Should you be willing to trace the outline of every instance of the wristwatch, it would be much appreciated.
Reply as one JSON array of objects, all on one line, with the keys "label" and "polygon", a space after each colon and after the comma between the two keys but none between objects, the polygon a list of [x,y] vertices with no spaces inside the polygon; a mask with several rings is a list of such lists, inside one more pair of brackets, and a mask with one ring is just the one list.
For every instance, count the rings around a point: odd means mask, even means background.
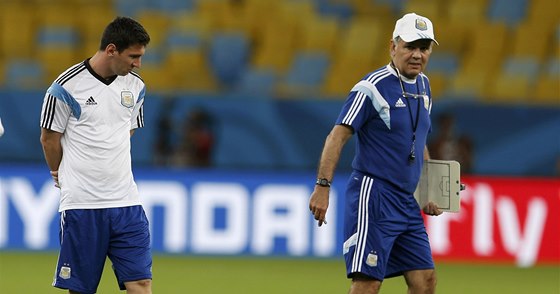
[{"label": "wristwatch", "polygon": [[331,181],[327,180],[329,179],[323,178],[318,178],[316,182],[316,186],[317,185],[324,187],[330,187],[331,185]]}]

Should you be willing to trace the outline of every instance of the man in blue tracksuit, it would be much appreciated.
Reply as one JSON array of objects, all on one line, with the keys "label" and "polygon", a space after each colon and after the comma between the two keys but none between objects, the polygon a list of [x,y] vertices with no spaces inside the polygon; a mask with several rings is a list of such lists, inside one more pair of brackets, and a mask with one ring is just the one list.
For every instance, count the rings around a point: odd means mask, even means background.
[{"label": "man in blue tracksuit", "polygon": [[[420,208],[413,195],[419,180],[424,159],[430,158],[425,143],[431,128],[430,113],[432,104],[431,93],[428,79],[423,73],[429,59],[435,39],[431,20],[410,12],[397,21],[390,46],[390,63],[368,74],[352,88],[333,129],[326,139],[319,166],[316,185],[309,204],[310,209],[320,227],[324,222],[329,200],[329,189],[342,148],[353,134],[357,135],[356,153],[352,164],[353,172],[348,181],[346,195],[343,254],[345,258],[348,278],[352,279],[350,293],[378,293],[384,278],[404,275],[410,293],[431,293],[435,292],[436,278],[430,246]],[[438,215],[442,213],[435,204],[431,203],[421,209],[428,215]]]}]

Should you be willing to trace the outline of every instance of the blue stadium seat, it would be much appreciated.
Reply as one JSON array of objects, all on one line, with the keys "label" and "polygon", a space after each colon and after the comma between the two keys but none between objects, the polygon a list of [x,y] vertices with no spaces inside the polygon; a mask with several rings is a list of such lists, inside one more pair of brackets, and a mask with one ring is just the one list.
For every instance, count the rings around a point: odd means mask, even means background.
[{"label": "blue stadium seat", "polygon": [[551,77],[555,77],[560,79],[560,56],[556,57],[553,57],[549,58],[546,62],[545,74]]},{"label": "blue stadium seat", "polygon": [[528,0],[492,0],[489,4],[487,17],[490,22],[504,22],[507,26],[512,27],[516,25],[525,18],[527,10],[528,4]]},{"label": "blue stadium seat", "polygon": [[320,86],[323,84],[330,62],[330,61],[327,55],[323,53],[313,52],[307,52],[303,53],[297,53],[291,66],[285,78],[284,83],[288,86],[308,86],[312,87],[316,86]]},{"label": "blue stadium seat", "polygon": [[209,54],[209,63],[217,79],[226,86],[230,86],[237,82],[242,72],[245,68],[248,62],[250,55],[249,41],[247,35],[241,32],[224,32],[220,33],[217,33],[211,38]]},{"label": "blue stadium seat", "polygon": [[329,16],[335,16],[339,21],[344,22],[351,20],[354,15],[354,9],[350,3],[350,1],[344,2],[340,1],[316,0],[317,6],[316,10],[322,15]]},{"label": "blue stadium seat", "polygon": [[36,41],[39,46],[67,46],[72,47],[77,45],[80,40],[79,35],[75,28],[63,26],[46,26],[39,29]]},{"label": "blue stadium seat", "polygon": [[407,0],[371,0],[376,2],[376,4],[388,6],[390,7],[393,13],[397,14],[401,14],[405,5]]},{"label": "blue stadium seat", "polygon": [[270,98],[274,90],[277,78],[276,74],[273,70],[264,68],[260,69],[254,68],[250,68],[245,70],[236,86],[235,93],[240,95],[253,97],[263,99]]},{"label": "blue stadium seat", "polygon": [[196,0],[147,0],[147,5],[150,9],[154,9],[159,11],[166,12],[172,14],[180,13],[191,10],[194,8]]},{"label": "blue stadium seat", "polygon": [[539,71],[539,64],[534,57],[529,57],[519,58],[509,57],[511,58],[506,58],[502,67],[502,73],[511,76],[522,76],[534,81],[538,75]]},{"label": "blue stadium seat", "polygon": [[199,47],[203,45],[203,36],[199,32],[193,31],[188,31],[172,29],[168,33],[167,39],[165,45],[169,48],[173,49],[176,48],[195,47]]},{"label": "blue stadium seat", "polygon": [[45,70],[40,62],[30,59],[12,59],[7,62],[5,80],[5,88],[10,90],[21,89],[25,89],[29,90],[36,89],[41,89],[45,87],[44,80]]},{"label": "blue stadium seat", "polygon": [[451,75],[455,74],[458,68],[459,64],[458,58],[455,54],[447,52],[436,52],[432,55],[431,55],[428,67],[428,72],[430,73],[434,72],[437,73],[441,73],[447,75]]},{"label": "blue stadium seat", "polygon": [[135,17],[139,11],[149,9],[149,0],[113,0],[114,9],[118,15],[123,16]]}]

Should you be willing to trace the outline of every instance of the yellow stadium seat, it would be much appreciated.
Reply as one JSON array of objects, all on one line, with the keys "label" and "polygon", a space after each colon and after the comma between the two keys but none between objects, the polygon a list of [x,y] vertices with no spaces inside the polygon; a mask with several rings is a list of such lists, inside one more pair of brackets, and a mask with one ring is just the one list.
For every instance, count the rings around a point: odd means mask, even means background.
[{"label": "yellow stadium seat", "polygon": [[445,21],[436,25],[435,37],[439,44],[439,45],[434,46],[434,50],[438,52],[449,52],[454,53],[461,56],[467,51],[469,43],[472,39],[470,36],[470,32],[468,28],[464,23],[456,22],[451,22]]},{"label": "yellow stadium seat", "polygon": [[43,47],[38,51],[36,55],[36,59],[43,65],[45,72],[45,81],[48,85],[57,78],[63,71],[67,69],[71,66],[85,60],[80,57],[78,57],[76,49],[68,46],[60,47],[52,46],[50,47]]},{"label": "yellow stadium seat", "polygon": [[506,102],[510,103],[528,101],[529,99],[531,82],[528,78],[515,75],[498,75],[491,78],[486,85],[486,89],[483,97],[485,101],[494,102]]},{"label": "yellow stadium seat", "polygon": [[492,75],[492,73],[483,70],[479,71],[470,71],[462,70],[457,73],[450,78],[448,92],[449,96],[465,98],[465,97],[469,97],[477,99],[482,97],[487,84]]},{"label": "yellow stadium seat", "polygon": [[172,92],[178,86],[174,84],[174,81],[171,77],[163,73],[167,73],[166,68],[161,64],[148,64],[142,66],[138,71],[141,77],[147,85],[148,91],[156,91],[160,93]]},{"label": "yellow stadium seat", "polygon": [[256,41],[255,48],[255,53],[253,54],[251,63],[257,68],[270,68],[278,72],[284,72],[291,63],[295,47],[296,29],[295,23],[291,22],[269,21],[263,25],[263,31]]},{"label": "yellow stadium seat", "polygon": [[364,18],[377,19],[384,19],[391,20],[393,23],[395,20],[395,16],[393,12],[391,7],[388,5],[379,4],[374,1],[368,0],[349,0],[350,3],[354,9],[355,14],[354,19],[361,18],[366,17]]},{"label": "yellow stadium seat", "polygon": [[144,27],[150,36],[150,46],[159,47],[163,45],[166,39],[168,32],[168,30],[172,22],[172,19],[170,15],[162,12],[151,10],[143,10],[137,13],[136,18]]},{"label": "yellow stadium seat", "polygon": [[344,99],[355,84],[368,73],[376,69],[376,67],[370,62],[364,62],[364,60],[352,55],[343,55],[345,56],[340,56],[334,60],[327,73],[324,84],[322,87],[322,93],[329,97],[333,98]]},{"label": "yellow stadium seat", "polygon": [[456,22],[470,24],[478,24],[487,22],[486,15],[487,6],[488,6],[487,0],[452,0],[447,3],[447,17],[449,22]]},{"label": "yellow stadium seat", "polygon": [[187,49],[173,50],[168,51],[166,59],[164,62],[165,70],[165,76],[172,81],[172,87],[175,89],[187,91],[213,91],[217,90],[216,86],[217,84],[211,72],[202,47],[201,47]]},{"label": "yellow stadium seat", "polygon": [[392,35],[389,27],[393,25],[383,20],[375,20],[363,18],[359,18],[351,21],[348,27],[341,33],[339,45],[331,59],[332,64],[329,69],[323,87],[324,94],[330,97],[334,97],[345,98],[351,88],[366,74],[380,67],[389,63],[389,46]]},{"label": "yellow stadium seat", "polygon": [[512,38],[512,46],[510,54],[515,57],[534,57],[541,61],[543,60],[551,43],[552,35],[552,27],[544,27],[537,23],[523,23],[514,30]]},{"label": "yellow stadium seat", "polygon": [[427,73],[429,78],[429,81],[433,100],[434,99],[439,99],[447,90],[449,77],[443,73]]},{"label": "yellow stadium seat", "polygon": [[405,2],[403,9],[403,13],[407,13],[412,12],[429,18],[434,24],[434,26],[437,26],[443,17],[443,13],[445,9],[444,1],[435,0],[431,1],[419,0],[409,0]]},{"label": "yellow stadium seat", "polygon": [[533,0],[528,2],[527,13],[527,20],[532,23],[540,23],[544,27],[549,27],[553,26],[557,24],[560,18],[560,5],[557,0],[555,4],[554,1],[546,0]]},{"label": "yellow stadium seat", "polygon": [[338,42],[339,24],[337,20],[333,17],[321,17],[313,17],[309,19],[302,25],[302,29],[299,32],[298,42],[296,47],[304,51],[320,51],[325,52],[329,55],[332,54]]},{"label": "yellow stadium seat", "polygon": [[176,15],[173,19],[169,28],[170,31],[174,31],[179,32],[196,34],[206,40],[212,33],[214,29],[213,27],[212,20],[200,13],[194,12],[183,12],[183,13]]},{"label": "yellow stadium seat", "polygon": [[535,85],[534,98],[534,102],[539,103],[550,103],[556,106],[560,106],[560,77],[547,76],[546,77],[542,77],[537,80]]},{"label": "yellow stadium seat", "polygon": [[258,0],[244,0],[243,3],[244,3],[242,15],[245,18],[247,22],[248,29],[247,33],[251,36],[252,39],[257,39],[261,35],[263,26],[266,22],[270,21],[271,16],[274,16],[279,10],[280,5],[282,0],[270,0],[266,1]]},{"label": "yellow stadium seat", "polygon": [[105,27],[117,16],[115,11],[111,8],[100,6],[83,5],[78,10],[82,16],[83,15],[91,14],[97,17],[82,17],[77,21],[78,28],[81,33],[80,56],[91,56],[99,49],[101,38]]},{"label": "yellow stadium seat", "polygon": [[50,25],[63,26],[67,26],[76,27],[78,19],[83,18],[83,16],[75,12],[77,6],[73,6],[65,5],[62,3],[55,3],[42,3],[34,8],[42,12],[37,15],[37,21],[39,26]]},{"label": "yellow stadium seat", "polygon": [[505,51],[506,42],[508,38],[508,31],[504,24],[489,24],[478,24],[471,29],[476,33],[470,34],[467,51],[463,56],[461,70],[463,70],[469,74],[481,72],[494,73],[501,66]]},{"label": "yellow stadium seat", "polygon": [[37,30],[37,26],[35,14],[37,13],[32,6],[22,4],[2,3],[0,6],[0,56],[12,58],[28,58],[32,57],[35,48],[34,43]]}]

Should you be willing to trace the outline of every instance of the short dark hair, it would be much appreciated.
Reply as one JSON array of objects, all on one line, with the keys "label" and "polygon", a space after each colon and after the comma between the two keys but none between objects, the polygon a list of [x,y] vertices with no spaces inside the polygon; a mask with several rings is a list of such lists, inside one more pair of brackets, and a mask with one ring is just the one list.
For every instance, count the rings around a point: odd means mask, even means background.
[{"label": "short dark hair", "polygon": [[115,45],[117,50],[121,52],[133,45],[139,44],[145,46],[151,41],[149,35],[143,26],[138,22],[128,17],[122,17],[120,16],[115,18],[112,22],[108,24],[103,33],[101,40],[99,49],[104,50],[111,43]]}]

